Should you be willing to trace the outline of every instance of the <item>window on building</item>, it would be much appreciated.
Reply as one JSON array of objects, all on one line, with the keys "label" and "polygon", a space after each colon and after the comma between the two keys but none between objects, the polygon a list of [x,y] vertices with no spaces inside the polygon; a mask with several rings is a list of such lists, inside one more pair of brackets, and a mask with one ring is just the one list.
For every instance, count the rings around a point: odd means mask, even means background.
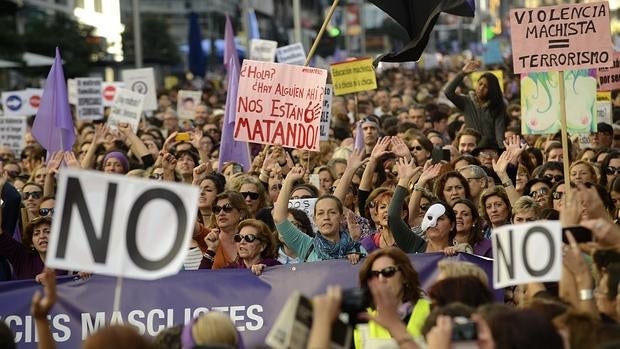
[{"label": "window on building", "polygon": [[94,3],[94,8],[96,12],[102,13],[102,0],[95,0]]},{"label": "window on building", "polygon": [[75,7],[78,8],[82,8],[83,10],[84,6],[84,0],[75,0]]}]

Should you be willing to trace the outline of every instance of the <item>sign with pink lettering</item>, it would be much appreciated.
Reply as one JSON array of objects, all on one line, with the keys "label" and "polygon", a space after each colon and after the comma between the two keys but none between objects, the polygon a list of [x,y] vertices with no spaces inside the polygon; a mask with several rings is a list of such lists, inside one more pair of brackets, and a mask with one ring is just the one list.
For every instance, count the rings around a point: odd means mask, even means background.
[{"label": "sign with pink lettering", "polygon": [[613,51],[610,26],[610,12],[608,2],[597,2],[595,3],[573,4],[534,8],[511,9],[510,14],[510,25],[513,54],[514,73],[520,73],[569,70],[576,69],[609,67],[613,65]]},{"label": "sign with pink lettering", "polygon": [[620,52],[614,52],[613,67],[609,68],[599,68],[597,76],[600,91],[609,91],[617,89],[620,89]]},{"label": "sign with pink lettering", "polygon": [[319,151],[320,131],[320,125],[327,74],[326,70],[317,68],[294,65],[244,60],[240,73],[236,112],[234,136],[235,140],[266,144],[276,144],[284,147],[315,151]]}]

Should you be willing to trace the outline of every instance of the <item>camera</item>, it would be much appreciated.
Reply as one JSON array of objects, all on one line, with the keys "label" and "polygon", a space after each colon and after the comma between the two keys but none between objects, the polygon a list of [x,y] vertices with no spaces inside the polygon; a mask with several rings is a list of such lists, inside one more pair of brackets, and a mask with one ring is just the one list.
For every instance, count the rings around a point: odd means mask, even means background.
[{"label": "camera", "polygon": [[475,322],[465,317],[454,317],[453,320],[452,337],[452,341],[456,342],[463,341],[473,341],[477,340],[477,327]]},{"label": "camera", "polygon": [[371,297],[370,292],[368,288],[353,288],[343,290],[342,295],[341,311],[349,315],[349,323],[359,323],[358,318],[358,314],[366,312],[371,303]]}]

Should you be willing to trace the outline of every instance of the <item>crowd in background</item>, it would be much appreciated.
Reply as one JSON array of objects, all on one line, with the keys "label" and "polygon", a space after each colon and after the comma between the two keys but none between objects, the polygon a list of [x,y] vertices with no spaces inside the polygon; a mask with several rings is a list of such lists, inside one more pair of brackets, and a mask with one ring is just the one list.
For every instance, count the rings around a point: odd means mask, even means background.
[{"label": "crowd in background", "polygon": [[[22,153],[14,154],[8,147],[0,147],[3,207],[0,240],[1,280],[34,279],[45,284],[45,296],[33,298],[33,316],[44,323],[55,297],[53,274],[44,267],[56,192],[56,175],[63,165],[161,181],[175,181],[197,186],[200,190],[194,234],[184,265],[185,270],[229,268],[250,269],[258,276],[272,265],[312,262],[342,258],[361,265],[359,286],[369,288],[373,299],[368,332],[356,331],[356,345],[361,347],[363,340],[393,338],[399,347],[449,348],[453,322],[449,317],[466,317],[476,322],[478,343],[481,348],[611,348],[620,345],[620,228],[617,224],[620,202],[620,126],[598,123],[598,133],[570,138],[568,150],[569,178],[564,177],[561,135],[521,135],[519,80],[505,72],[502,88],[493,74],[484,74],[473,86],[468,75],[481,67],[477,61],[466,61],[460,70],[386,69],[377,74],[379,89],[332,98],[330,140],[321,142],[320,153],[285,148],[275,145],[250,144],[253,162],[249,169],[231,160],[217,169],[226,95],[219,81],[208,82],[190,120],[180,120],[175,109],[178,89],[158,93],[158,110],[144,117],[136,134],[127,123],[112,129],[103,123],[76,121],[77,140],[73,151],[53,153],[45,163],[45,152],[28,133]],[[440,263],[441,276],[428,291],[421,290],[417,273],[404,253],[467,253],[493,258],[490,235],[501,226],[539,220],[560,220],[565,227],[584,226],[593,232],[593,240],[583,241],[570,235],[564,248],[562,279],[559,283],[532,283],[505,290],[504,304],[493,302],[492,285],[479,267],[463,262]],[[230,341],[200,340],[206,321],[226,321],[200,318],[194,323],[166,331],[151,345],[127,328],[107,328],[115,335],[94,336],[84,343],[85,348],[119,347],[114,338],[133,338],[132,347],[179,348],[181,339],[190,336],[196,345],[214,343],[237,347],[239,337],[233,327]],[[340,304],[342,292],[335,286],[315,299],[315,323],[308,348],[322,348]],[[289,199],[317,199],[312,217],[288,206]],[[613,122],[620,120],[620,92],[612,91]],[[56,274],[76,273],[88,278],[88,272],[55,270]],[[364,139],[353,139],[359,127]]]}]

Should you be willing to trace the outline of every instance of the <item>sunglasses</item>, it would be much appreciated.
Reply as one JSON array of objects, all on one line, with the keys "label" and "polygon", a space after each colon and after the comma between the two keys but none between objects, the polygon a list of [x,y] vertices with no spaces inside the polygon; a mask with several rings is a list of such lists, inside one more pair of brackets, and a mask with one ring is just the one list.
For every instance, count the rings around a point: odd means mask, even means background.
[{"label": "sunglasses", "polygon": [[423,149],[423,147],[419,146],[413,146],[409,148],[410,151],[414,151],[412,150],[418,151],[422,151]]},{"label": "sunglasses", "polygon": [[430,207],[432,205],[428,204],[424,204],[426,205],[420,205],[420,211],[421,211],[420,213],[424,214]]},{"label": "sunglasses", "polygon": [[562,198],[565,193],[563,192],[557,192],[557,191],[553,193],[552,196],[554,200],[558,200],[562,199]]},{"label": "sunglasses", "polygon": [[54,208],[41,208],[39,211],[39,215],[42,216],[44,216],[53,215],[54,211]]},{"label": "sunglasses", "polygon": [[259,193],[251,192],[243,192],[239,193],[245,198],[248,198],[252,200],[257,200],[259,197]]},{"label": "sunglasses", "polygon": [[251,243],[255,241],[256,240],[260,240],[258,241],[262,240],[255,235],[253,234],[244,235],[246,236],[239,234],[235,234],[233,238],[236,243],[240,243],[243,239],[244,240],[248,243]]},{"label": "sunglasses", "polygon": [[616,175],[620,174],[620,167],[618,167],[608,166],[605,170],[606,174],[609,175]]},{"label": "sunglasses", "polygon": [[370,279],[379,277],[379,275],[381,275],[385,278],[390,278],[394,276],[399,269],[397,266],[390,266],[377,271],[373,270],[369,271],[369,275]]},{"label": "sunglasses", "polygon": [[222,206],[214,206],[212,209],[213,213],[217,215],[218,214],[223,210],[225,213],[229,213],[233,211],[234,207],[233,206],[229,204],[226,204]]},{"label": "sunglasses", "polygon": [[546,174],[548,175],[544,175],[544,179],[554,182],[558,182],[563,180],[565,178],[561,175],[554,175]]},{"label": "sunglasses", "polygon": [[530,193],[529,196],[533,198],[538,198],[536,197],[544,196],[548,194],[549,190],[545,188],[542,188],[538,190]]},{"label": "sunglasses", "polygon": [[42,192],[40,191],[36,191],[32,192],[23,192],[22,194],[22,198],[23,200],[27,200],[30,198],[36,199],[40,199],[42,196]]},{"label": "sunglasses", "polygon": [[149,178],[152,179],[158,180],[163,178],[163,172],[162,174],[156,173],[154,173],[150,175]]}]

